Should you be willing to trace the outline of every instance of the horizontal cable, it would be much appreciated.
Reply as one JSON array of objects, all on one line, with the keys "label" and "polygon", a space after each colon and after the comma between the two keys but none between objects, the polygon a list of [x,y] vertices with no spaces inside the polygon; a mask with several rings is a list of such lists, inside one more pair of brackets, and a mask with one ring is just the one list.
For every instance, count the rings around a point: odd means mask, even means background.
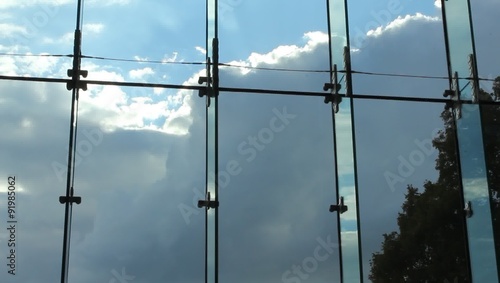
[{"label": "horizontal cable", "polygon": [[178,61],[158,60],[151,60],[131,59],[124,59],[116,58],[102,57],[94,56],[82,55],[81,58],[92,59],[100,60],[113,61],[126,62],[141,63],[162,64],[186,65],[205,65],[205,62],[186,62]]},{"label": "horizontal cable", "polygon": [[[199,90],[205,89],[207,87],[203,85],[198,86],[188,85],[160,84],[154,83],[124,82],[104,81],[94,80],[81,80],[81,82],[93,85],[106,85],[132,87],[142,87],[157,88],[172,89]],[[244,93],[267,94],[273,94],[297,96],[324,97],[332,95],[330,92],[316,92],[294,91],[263,89],[241,88],[220,87],[218,91],[229,93]],[[367,94],[355,94],[351,96],[354,99],[383,100],[392,101],[420,102],[441,103],[447,103],[452,101],[450,99],[440,98],[405,97],[399,96],[368,95]],[[0,74],[0,80],[23,81],[39,82],[62,83],[67,83],[71,82],[71,79],[48,78],[36,77],[4,76]],[[499,105],[499,102],[489,101],[480,101],[479,104],[490,104]],[[462,100],[461,103],[466,104],[474,104],[471,100]],[[345,95],[341,94],[339,96],[346,97]]]},{"label": "horizontal cable", "polygon": [[[205,65],[205,62],[186,62],[162,60],[153,60],[127,59],[106,57],[82,55],[82,58],[99,60],[123,62],[140,63],[160,64],[183,65]],[[313,73],[330,73],[330,70],[295,69],[283,68],[260,67],[225,63],[219,63],[219,66],[234,68],[240,68],[254,70],[276,71],[281,72],[290,72]],[[386,73],[359,71],[353,70],[352,73],[354,74],[378,76],[393,77],[418,78],[425,79],[436,79],[447,80],[448,76],[437,76],[415,75],[408,74]],[[74,57],[70,54],[66,55],[37,54],[26,54],[4,53],[0,53],[0,56],[30,57]],[[495,81],[495,79],[483,78],[477,78],[481,81]],[[458,79],[473,79],[470,77],[461,77]],[[340,73],[345,73],[345,70],[341,70]]]},{"label": "horizontal cable", "polygon": [[71,54],[65,54],[67,55],[61,54],[27,54],[9,53],[0,53],[0,56],[20,57],[66,57],[71,58],[74,56]]},{"label": "horizontal cable", "polygon": [[259,67],[242,65],[226,63],[219,63],[219,66],[222,66],[236,68],[250,69],[255,70],[279,71],[288,72],[294,72],[315,73],[330,73],[330,71],[328,70],[320,70],[300,69],[295,69],[279,68],[263,67]]},{"label": "horizontal cable", "polygon": [[[433,76],[417,75],[401,74],[381,73],[370,72],[358,71],[354,71],[353,69],[352,73],[355,74],[368,75],[379,76],[398,77],[413,78],[432,79],[446,79],[447,81],[448,77],[446,76]],[[344,73],[347,71],[341,71],[340,72]]]}]

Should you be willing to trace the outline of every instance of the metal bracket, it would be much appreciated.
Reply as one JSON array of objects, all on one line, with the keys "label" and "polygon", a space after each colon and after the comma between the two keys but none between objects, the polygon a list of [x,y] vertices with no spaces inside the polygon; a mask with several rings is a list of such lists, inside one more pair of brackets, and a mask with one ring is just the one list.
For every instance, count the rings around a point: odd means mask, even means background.
[{"label": "metal bracket", "polygon": [[[207,96],[207,102],[206,104],[208,108],[210,105],[210,98],[218,95],[219,81],[219,71],[218,67],[219,63],[219,46],[218,39],[214,38],[212,42],[212,46],[213,52],[212,56],[213,60],[209,57],[207,59],[207,77],[199,77],[198,84],[206,83],[207,88],[203,90],[204,89],[199,89],[199,97]],[[210,69],[213,67],[213,70]]]},{"label": "metal bracket", "polygon": [[[78,75],[82,76],[83,78],[87,78],[88,74],[88,71],[86,70],[80,70],[78,73]],[[68,69],[67,72],[67,76],[69,77],[73,77],[73,73],[74,73],[73,69]]]},{"label": "metal bracket", "polygon": [[204,207],[208,210],[211,208],[215,209],[215,208],[219,207],[219,202],[214,200],[211,200],[210,193],[211,192],[207,192],[205,200],[199,200],[197,205],[199,209],[200,208]]},{"label": "metal bracket", "polygon": [[473,212],[472,205],[471,201],[468,201],[465,205],[464,212],[465,210],[465,214],[467,218],[471,218],[473,216]]},{"label": "metal bracket", "polygon": [[445,90],[444,94],[442,95],[445,97],[450,97],[450,101],[447,108],[451,108],[455,117],[458,121],[462,116],[462,103],[460,99],[461,93],[460,89],[459,84],[458,72],[455,72],[453,76],[452,83],[452,89],[450,90]]},{"label": "metal bracket", "polygon": [[72,78],[74,79],[69,82],[66,84],[67,90],[72,90],[76,88],[81,89],[85,91],[87,90],[87,83],[80,81],[79,76],[81,76],[85,79],[88,75],[88,71],[86,70],[79,70],[75,75],[75,71],[72,69],[68,69],[67,72],[67,76]]},{"label": "metal bracket", "polygon": [[325,104],[332,103],[332,107],[335,113],[338,113],[339,109],[339,104],[341,103],[342,99],[339,93],[339,90],[340,92],[342,86],[338,82],[338,76],[337,65],[335,64],[334,63],[332,77],[332,82],[330,83],[325,83],[322,90],[326,91],[331,90],[330,94],[325,96],[324,100]]},{"label": "metal bracket", "polygon": [[68,203],[73,204],[73,203],[80,204],[81,202],[81,197],[77,196],[74,196],[74,191],[72,187],[70,191],[70,196],[60,196],[59,198],[59,202],[62,204]]},{"label": "metal bracket", "polygon": [[345,213],[348,209],[348,205],[347,207],[344,203],[344,197],[340,197],[339,204],[335,205],[331,205],[329,209],[330,212],[334,212],[336,211],[340,213],[341,214]]},{"label": "metal bracket", "polygon": [[200,89],[198,95],[200,97],[206,96],[207,101],[206,102],[206,106],[209,107],[210,105],[210,99],[211,97],[215,97],[213,87],[213,79],[211,73],[211,65],[212,65],[210,57],[207,60],[207,76],[203,76],[198,78],[198,84],[206,84],[206,88],[204,89]]}]

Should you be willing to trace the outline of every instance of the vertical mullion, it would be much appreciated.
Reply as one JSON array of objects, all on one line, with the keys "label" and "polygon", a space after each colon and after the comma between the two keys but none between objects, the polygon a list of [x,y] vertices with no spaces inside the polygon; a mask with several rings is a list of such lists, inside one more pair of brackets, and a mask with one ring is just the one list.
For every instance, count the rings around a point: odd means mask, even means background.
[{"label": "vertical mullion", "polygon": [[[494,241],[488,183],[482,129],[481,111],[478,104],[464,104],[456,106],[461,114],[460,116],[455,115],[455,122],[457,135],[463,191],[463,197],[466,203],[471,203],[472,213],[466,220],[467,225],[468,243],[472,282],[498,282],[498,277]],[[459,79],[449,87],[459,91],[460,97],[454,97],[459,100],[476,101],[479,97],[479,90],[475,88],[477,80],[477,72],[471,72],[471,68],[477,70],[470,4],[468,0],[442,1],[443,13],[443,21],[446,39],[449,44],[447,51],[449,71],[449,75],[457,73]],[[455,88],[458,81],[458,89]],[[472,62],[468,61],[473,58]]]},{"label": "vertical mullion", "polygon": [[[338,107],[338,112],[333,111],[336,172],[337,195],[339,199],[343,196],[347,211],[343,213],[338,212],[339,234],[341,269],[341,282],[362,282],[363,280],[359,217],[355,147],[354,122],[352,91],[352,85],[350,79],[350,64],[345,63],[350,60],[350,50],[348,24],[347,0],[328,0],[327,4],[328,10],[328,19],[330,38],[330,64],[333,84],[337,83],[341,85],[338,95],[344,96]],[[342,65],[345,71],[337,74],[337,82],[333,81],[334,71],[342,69]]]},{"label": "vertical mullion", "polygon": [[[207,85],[206,134],[206,194],[210,197],[209,201],[214,201],[218,204],[218,186],[217,182],[218,178],[218,94],[219,90],[218,81],[218,50],[217,46],[218,26],[218,0],[207,0],[207,6],[206,47],[207,53],[206,57],[207,65]],[[206,210],[206,283],[218,283],[218,207],[213,207]]]},{"label": "vertical mullion", "polygon": [[81,32],[83,1],[77,0],[77,11],[76,26],[74,36],[74,43],[73,47],[74,51],[73,58],[72,79],[70,83],[68,83],[68,90],[72,90],[72,95],[69,140],[68,151],[67,178],[66,191],[65,196],[60,197],[59,201],[65,205],[64,230],[62,256],[61,279],[61,283],[68,283],[68,277],[70,250],[72,218],[73,203],[80,203],[81,198],[77,197],[74,197],[74,179],[75,155],[77,132],[78,102],[79,90],[80,86],[79,82],[81,71]]}]

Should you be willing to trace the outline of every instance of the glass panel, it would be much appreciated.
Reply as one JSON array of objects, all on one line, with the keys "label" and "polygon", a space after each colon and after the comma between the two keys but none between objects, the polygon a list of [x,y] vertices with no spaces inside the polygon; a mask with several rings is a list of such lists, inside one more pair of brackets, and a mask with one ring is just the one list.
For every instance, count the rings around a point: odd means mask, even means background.
[{"label": "glass panel", "polygon": [[361,282],[362,271],[360,267],[360,248],[358,244],[358,239],[360,236],[360,230],[358,226],[358,203],[356,173],[354,157],[353,152],[354,148],[353,143],[354,139],[352,131],[353,127],[351,119],[351,107],[349,99],[346,99],[340,104],[339,111],[335,116],[336,146],[336,151],[338,163],[338,183],[339,197],[342,197],[347,208],[346,212],[340,214],[341,225],[343,273],[344,282]]},{"label": "glass panel", "polygon": [[[217,147],[217,98],[211,98],[211,105],[207,109],[207,123],[206,127],[207,135],[206,139],[207,161],[207,171],[206,192],[210,194],[210,200],[218,200],[217,187],[218,185],[216,181],[218,178],[217,162],[218,158]],[[207,210],[207,233],[206,237],[207,245],[207,282],[217,282],[218,272],[217,273],[218,263],[218,249],[217,245],[218,237],[218,220],[217,209],[211,209]]]},{"label": "glass panel", "polygon": [[76,5],[71,1],[3,1],[0,5],[0,16],[2,23],[0,38],[0,75],[36,77],[67,78],[67,70],[71,65],[71,59],[65,56],[72,53],[73,36],[76,22]]},{"label": "glass panel", "polygon": [[453,73],[458,72],[460,80],[459,79],[459,84],[462,90],[461,94],[461,98],[465,100],[472,98],[471,88],[465,87],[470,81],[462,78],[470,77],[469,56],[474,53],[472,37],[471,33],[472,31],[468,21],[469,17],[468,0],[460,0],[451,2],[449,1],[444,1],[445,5],[445,10],[447,29],[447,34],[449,42],[449,52]]},{"label": "glass panel", "polygon": [[476,52],[479,76],[481,78],[491,80],[489,81],[480,81],[481,88],[487,91],[491,90],[493,80],[500,75],[500,58],[497,52],[500,48],[500,41],[496,40],[492,40],[494,33],[498,34],[497,29],[499,21],[496,11],[500,10],[500,1],[491,0],[489,1],[471,1],[471,6],[474,25],[474,34],[476,46]]},{"label": "glass panel", "polygon": [[205,101],[190,91],[181,90],[174,94],[154,95],[155,90],[150,88],[134,88],[89,86],[89,90],[80,94],[80,119],[78,131],[75,190],[82,199],[82,204],[74,207],[70,269],[69,277],[72,283],[102,282],[204,282],[204,227],[205,223],[204,211],[197,207],[197,201],[204,198],[204,156]]},{"label": "glass panel", "polygon": [[[207,70],[208,84],[206,98],[207,104],[206,115],[206,192],[207,200],[218,202],[218,185],[217,181],[219,177],[218,168],[218,96],[219,92],[218,87],[219,82],[218,69],[218,0],[207,0],[207,35],[206,50]],[[218,208],[207,209],[206,214],[206,283],[218,283]]]},{"label": "glass panel", "polygon": [[[362,282],[362,270],[360,266],[360,257],[358,215],[357,183],[353,128],[352,119],[353,112],[352,105],[352,98],[344,97],[338,108],[338,113],[334,114],[335,147],[337,172],[337,188],[340,205],[342,197],[347,208],[346,212],[339,211],[340,217],[340,233],[342,249],[341,251],[342,269],[342,282]],[[350,72],[345,63],[350,60],[343,57],[350,58],[349,37],[347,26],[347,1],[329,1],[330,36],[331,58],[332,70],[345,71]],[[336,73],[332,75],[337,77],[337,82],[332,81],[333,85],[337,83],[341,85],[339,93],[343,94],[352,95],[352,85],[348,77],[348,73]]]},{"label": "glass panel", "polygon": [[290,282],[336,282],[340,281],[338,256],[337,225],[336,216],[328,211],[330,205],[335,202],[333,148],[331,113],[330,105],[324,105],[322,97],[289,97],[257,94],[221,93],[220,124],[220,165],[219,169],[220,207],[220,282],[253,282],[258,283]]},{"label": "glass panel", "polygon": [[153,83],[174,84],[182,84],[185,79],[201,69],[205,56],[205,36],[206,15],[204,3],[199,1],[150,1],[146,3],[134,1],[85,1],[82,47],[82,54],[89,57],[83,59],[83,67],[89,70],[89,78],[97,80],[147,82]]},{"label": "glass panel", "polygon": [[[442,98],[441,94],[447,87],[447,65],[441,18],[441,10],[435,6],[437,1],[401,1],[397,0],[375,1],[351,0],[349,4],[350,8],[350,26],[352,57],[352,64],[356,93],[372,95],[436,98]],[[430,79],[425,77],[438,77],[435,79]],[[411,75],[407,77],[399,75]],[[419,42],[426,44],[415,44]]]},{"label": "glass panel", "polygon": [[60,282],[64,215],[64,206],[59,203],[59,197],[65,194],[66,186],[66,174],[70,95],[63,84],[56,84],[25,82],[0,81],[0,129],[3,134],[0,137],[0,179],[0,222],[2,227],[0,231],[0,281],[8,283],[43,282]]},{"label": "glass panel", "polygon": [[[500,2],[496,1],[471,1],[474,24],[474,28],[476,44],[476,49],[479,77],[489,81],[480,81],[480,88],[489,94],[489,100],[499,101],[500,96],[500,58],[496,55],[500,47],[500,42],[492,39],[492,32],[498,24],[498,17],[496,13],[500,8]],[[500,122],[497,117],[500,110],[498,106],[488,105],[482,105],[481,109],[482,113],[483,136],[485,148],[485,154],[488,176],[487,174],[490,193],[490,200],[492,209],[493,227],[495,243],[497,271],[500,272],[500,230],[500,203],[499,194],[500,186],[499,181],[500,171],[498,154],[500,142]]]},{"label": "glass panel", "polygon": [[452,115],[442,104],[365,100],[355,100],[358,162],[360,219],[362,228],[363,266],[366,282],[468,282],[467,242],[461,192]]},{"label": "glass panel", "polygon": [[481,282],[497,278],[494,244],[491,213],[489,202],[489,195],[485,163],[480,115],[479,108],[477,105],[471,105],[463,108],[462,118],[457,121],[457,129],[459,140],[459,144],[462,167],[462,174],[464,190],[464,195],[466,202],[471,202],[473,213],[472,217],[468,219],[468,223],[469,243],[473,276],[473,280]]},{"label": "glass panel", "polygon": [[[482,105],[481,107],[482,115],[483,135],[485,147],[485,151],[488,179],[488,183],[490,190],[490,198],[493,221],[494,239],[498,239],[498,235],[500,235],[500,185],[499,181],[500,173],[500,160],[499,156],[500,144],[500,122],[498,116],[500,110],[500,106],[494,105]],[[498,266],[499,262],[500,246],[500,241],[495,240],[496,257],[497,261],[497,273],[500,269]],[[492,92],[492,98],[494,95]]]},{"label": "glass panel", "polygon": [[[489,194],[485,162],[480,111],[478,105],[463,105],[461,118],[457,119],[457,132],[459,144],[462,177],[465,201],[471,203],[473,214],[467,221],[468,225],[469,242],[473,282],[498,281],[491,214],[489,199]],[[469,22],[469,1],[462,0],[460,1],[444,1],[445,14],[447,19],[447,27],[450,49],[451,71],[458,74],[458,78],[466,78],[471,76],[469,65],[469,55],[475,57],[471,29]],[[471,82],[466,79],[458,79],[461,98],[470,100],[474,98]]]},{"label": "glass panel", "polygon": [[[328,70],[329,66],[325,59],[328,55],[328,43],[326,14],[324,1],[281,0],[277,1],[255,0],[250,1],[236,0],[219,0],[220,21],[221,62],[225,64],[221,69],[221,87],[273,89],[295,91],[302,91],[321,92],[322,85],[329,80]],[[288,71],[292,69],[301,71]],[[249,78],[252,83],[247,83]],[[259,83],[255,84],[257,79]]]}]

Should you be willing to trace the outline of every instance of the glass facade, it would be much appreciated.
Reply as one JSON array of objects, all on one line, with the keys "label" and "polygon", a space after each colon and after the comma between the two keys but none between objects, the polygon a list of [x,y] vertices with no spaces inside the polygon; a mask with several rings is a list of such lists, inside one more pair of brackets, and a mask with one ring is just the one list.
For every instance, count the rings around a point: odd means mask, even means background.
[{"label": "glass facade", "polygon": [[338,0],[315,1],[209,0],[196,3],[187,1],[64,1],[5,1],[0,4],[0,174],[4,180],[0,187],[0,283],[167,282],[319,283],[324,282],[498,282],[500,272],[499,129],[500,74],[498,1],[440,0],[426,2]]}]

